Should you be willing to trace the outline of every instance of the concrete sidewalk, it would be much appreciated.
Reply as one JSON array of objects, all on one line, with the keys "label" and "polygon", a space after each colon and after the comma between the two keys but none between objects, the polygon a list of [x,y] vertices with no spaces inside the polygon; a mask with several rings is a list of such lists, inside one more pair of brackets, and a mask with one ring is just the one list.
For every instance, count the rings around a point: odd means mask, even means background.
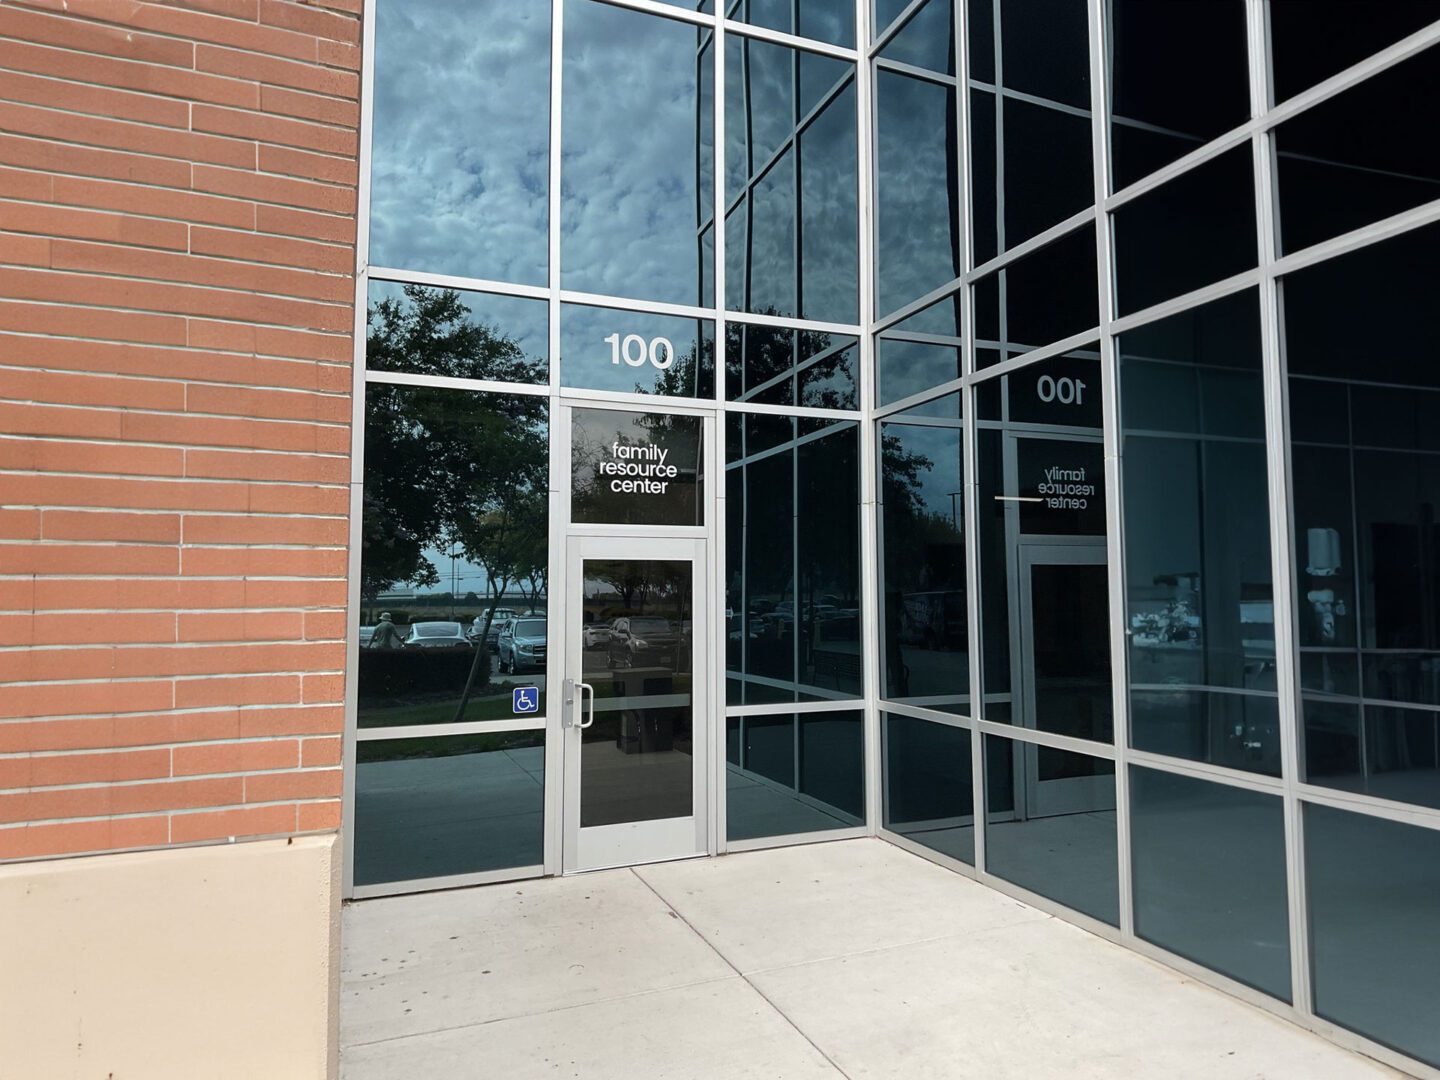
[{"label": "concrete sidewalk", "polygon": [[599,1078],[954,1078],[1135,1077],[1338,1080],[1402,1075],[1102,939],[878,840],[866,839],[352,904],[345,910],[342,1010],[343,1080]]}]

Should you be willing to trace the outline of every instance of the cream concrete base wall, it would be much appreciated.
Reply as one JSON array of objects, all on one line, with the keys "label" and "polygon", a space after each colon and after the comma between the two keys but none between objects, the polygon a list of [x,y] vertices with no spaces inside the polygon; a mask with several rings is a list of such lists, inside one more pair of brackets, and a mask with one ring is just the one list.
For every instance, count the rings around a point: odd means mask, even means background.
[{"label": "cream concrete base wall", "polygon": [[179,1080],[323,1080],[338,1075],[339,849],[335,835],[0,866],[0,1080]]}]

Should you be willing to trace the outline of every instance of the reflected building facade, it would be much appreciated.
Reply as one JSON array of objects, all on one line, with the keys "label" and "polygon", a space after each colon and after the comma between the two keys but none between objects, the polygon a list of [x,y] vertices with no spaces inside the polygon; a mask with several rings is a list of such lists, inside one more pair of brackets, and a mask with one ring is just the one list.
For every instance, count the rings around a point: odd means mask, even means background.
[{"label": "reflected building facade", "polygon": [[1203,5],[1131,0],[716,0],[710,2],[376,0],[367,77],[368,209],[361,251],[363,425],[357,425],[346,889],[360,897],[831,838],[876,834],[1401,1066],[1440,1068],[1432,1011],[1440,995],[1440,500],[1439,380],[1428,357],[1440,252],[1440,154],[1411,114],[1440,87],[1440,21],[1429,3],[1225,0]]}]

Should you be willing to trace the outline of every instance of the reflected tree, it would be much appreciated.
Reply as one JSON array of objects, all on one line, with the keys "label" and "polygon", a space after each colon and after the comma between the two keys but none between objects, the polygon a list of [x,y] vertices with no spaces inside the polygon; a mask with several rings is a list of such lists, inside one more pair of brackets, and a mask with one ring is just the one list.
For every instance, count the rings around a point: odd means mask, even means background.
[{"label": "reflected tree", "polygon": [[[396,585],[435,586],[440,578],[425,552],[454,546],[465,559],[485,569],[493,588],[483,627],[487,631],[506,588],[514,582],[543,580],[548,518],[548,402],[543,396],[479,392],[374,382],[366,390],[362,591],[368,604]],[[511,382],[534,382],[544,363],[526,357],[519,345],[495,328],[474,320],[456,291],[406,285],[403,296],[380,300],[367,311],[367,359],[372,367],[425,374]],[[488,651],[482,634],[470,683],[488,674]]]}]

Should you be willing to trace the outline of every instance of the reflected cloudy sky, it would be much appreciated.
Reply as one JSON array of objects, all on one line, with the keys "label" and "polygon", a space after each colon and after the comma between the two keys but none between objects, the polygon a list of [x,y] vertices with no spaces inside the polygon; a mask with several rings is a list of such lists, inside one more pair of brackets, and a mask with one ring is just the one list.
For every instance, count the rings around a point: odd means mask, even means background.
[{"label": "reflected cloudy sky", "polygon": [[[542,286],[548,283],[550,27],[548,4],[508,0],[378,0],[371,242],[372,265]],[[715,304],[712,218],[714,52],[702,27],[590,0],[568,0],[565,18],[560,216],[562,287],[637,300],[708,306]],[[858,195],[853,66],[825,56],[730,36],[727,187],[732,197],[782,147],[786,156],[757,185],[754,202],[727,221],[732,307],[850,323],[858,318]],[[826,0],[800,5],[800,31],[825,40],[848,41],[854,34],[850,4]],[[757,0],[732,12],[737,18],[790,31],[790,1]],[[788,144],[798,119],[845,79],[849,83],[795,143]],[[739,78],[741,51],[749,52],[748,81]]]},{"label": "reflected cloudy sky", "polygon": [[549,5],[501,0],[380,0],[377,12],[370,260],[374,265],[541,285],[547,277],[548,181]]},{"label": "reflected cloudy sky", "polygon": [[954,94],[951,88],[882,70],[876,79],[877,146],[878,312],[883,315],[953,279],[959,272],[955,234],[958,204],[955,175]]},{"label": "reflected cloudy sky", "polygon": [[708,204],[712,192],[699,193],[699,176],[708,166],[700,160],[714,152],[707,124],[697,135],[700,89],[696,54],[702,31],[689,24],[584,0],[574,0],[566,6],[563,85],[562,164],[562,286],[569,289],[671,303],[700,304],[712,302],[701,294],[697,198]]}]

